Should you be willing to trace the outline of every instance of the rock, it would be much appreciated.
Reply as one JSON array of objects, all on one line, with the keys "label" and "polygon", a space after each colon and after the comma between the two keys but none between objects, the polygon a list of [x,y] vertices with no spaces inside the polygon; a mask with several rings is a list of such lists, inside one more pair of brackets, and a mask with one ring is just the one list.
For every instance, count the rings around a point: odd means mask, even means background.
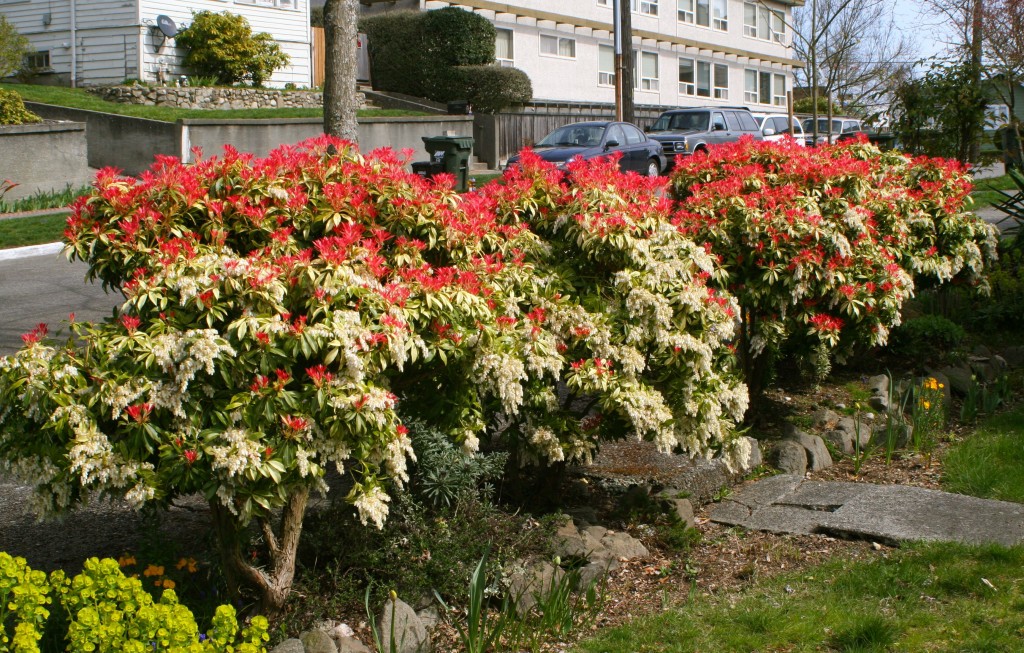
[{"label": "rock", "polygon": [[784,434],[786,438],[797,442],[806,450],[807,458],[807,464],[810,471],[818,471],[832,466],[833,462],[832,458],[822,438],[814,435],[807,434],[788,423],[784,428]]},{"label": "rock", "polygon": [[912,425],[897,421],[889,425],[882,423],[878,424],[873,430],[871,440],[873,445],[884,449],[888,447],[889,428],[893,429],[894,442],[892,447],[899,449],[907,447],[910,442],[913,428]]},{"label": "rock", "polygon": [[537,595],[543,596],[549,592],[555,583],[560,582],[564,574],[563,570],[546,561],[539,561],[513,572],[510,580],[509,589],[518,614],[525,615],[537,602]]},{"label": "rock", "polygon": [[760,446],[760,442],[756,439],[748,436],[743,436],[748,442],[750,450],[749,456],[743,469],[743,471],[749,471],[763,465],[763,458]]},{"label": "rock", "polygon": [[[409,605],[400,599],[387,600],[378,618],[378,630],[381,641],[381,653],[425,653],[430,650],[429,639],[426,627]],[[392,639],[395,645],[392,650]]]},{"label": "rock", "polygon": [[665,511],[676,516],[680,522],[685,523],[688,528],[694,527],[695,523],[694,513],[692,503],[688,498],[680,497],[681,491],[676,489],[669,489],[659,493],[659,498]]},{"label": "rock", "polygon": [[874,395],[887,396],[889,391],[889,375],[877,375],[868,379],[867,384],[868,388],[872,393]]},{"label": "rock", "polygon": [[855,452],[854,435],[851,431],[840,429],[834,429],[825,433],[823,437],[826,441],[830,443],[839,451],[845,455],[849,455]]},{"label": "rock", "polygon": [[339,653],[371,653],[371,650],[360,641],[352,637],[344,637],[336,641]]},{"label": "rock", "polygon": [[618,560],[645,557],[649,555],[649,552],[641,542],[627,533],[619,532],[607,531],[600,541],[603,546],[613,558]]},{"label": "rock", "polygon": [[428,631],[433,629],[441,619],[440,615],[436,607],[432,605],[429,606],[417,611],[417,615]]},{"label": "rock", "polygon": [[271,649],[270,653],[304,653],[304,646],[301,640],[294,638],[288,638],[283,641],[272,649]]},{"label": "rock", "polygon": [[884,395],[872,395],[868,401],[869,406],[873,409],[880,412],[889,412],[889,404],[888,397]]},{"label": "rock", "polygon": [[337,653],[337,645],[329,634],[322,630],[311,630],[301,634],[299,638],[304,647],[305,653]]},{"label": "rock", "polygon": [[960,367],[946,366],[939,371],[949,379],[949,385],[954,393],[960,396],[966,396],[970,389],[974,383],[971,370],[964,367]]},{"label": "rock", "polygon": [[1001,355],[1006,362],[1009,368],[1016,369],[1024,366],[1024,346],[1013,346],[1004,350]]},{"label": "rock", "polygon": [[871,433],[869,426],[863,421],[859,424],[859,433],[856,419],[845,417],[840,419],[835,429],[826,433],[825,438],[844,454],[849,455],[856,453],[856,442],[858,435],[862,449],[870,445]]},{"label": "rock", "polygon": [[562,558],[577,557],[587,557],[590,553],[587,544],[571,518],[565,521],[557,530],[554,537],[554,553]]},{"label": "rock", "polygon": [[975,377],[982,380],[987,383],[995,380],[999,377],[998,365],[993,362],[992,358],[986,357],[971,356],[968,360],[969,366]]},{"label": "rock", "polygon": [[812,418],[814,427],[820,429],[829,429],[834,428],[841,418],[837,413],[827,408],[820,408],[813,413]]},{"label": "rock", "polygon": [[781,471],[786,474],[791,474],[803,476],[807,470],[807,453],[803,446],[797,442],[790,440],[784,440],[775,444],[771,450],[770,461]]}]

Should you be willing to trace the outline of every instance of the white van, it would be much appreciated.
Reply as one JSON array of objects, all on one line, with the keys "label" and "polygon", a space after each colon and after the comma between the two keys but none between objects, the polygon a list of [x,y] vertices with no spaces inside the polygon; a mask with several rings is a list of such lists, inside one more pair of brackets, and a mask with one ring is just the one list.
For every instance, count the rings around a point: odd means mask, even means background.
[{"label": "white van", "polygon": [[787,128],[790,118],[785,114],[775,114],[753,113],[754,118],[758,125],[764,140],[773,141],[780,141],[790,134],[799,145],[805,145],[806,135],[799,119],[795,117],[792,119],[791,128]]}]

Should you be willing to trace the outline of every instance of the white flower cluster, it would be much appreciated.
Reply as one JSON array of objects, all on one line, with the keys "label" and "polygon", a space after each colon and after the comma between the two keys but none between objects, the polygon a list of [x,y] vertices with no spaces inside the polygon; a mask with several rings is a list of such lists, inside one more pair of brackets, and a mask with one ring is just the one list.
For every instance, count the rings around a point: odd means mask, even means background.
[{"label": "white flower cluster", "polygon": [[261,461],[262,447],[258,439],[251,438],[246,430],[239,428],[228,428],[216,436],[205,448],[207,454],[211,456],[211,467],[215,470],[224,470],[229,478],[243,475],[249,467],[258,467]]},{"label": "white flower cluster", "polygon": [[196,329],[180,332],[162,334],[154,338],[150,344],[150,352],[163,372],[171,376],[170,380],[154,382],[150,389],[149,400],[154,406],[168,409],[174,415],[182,418],[186,417],[184,406],[189,397],[188,391],[189,385],[199,371],[203,371],[208,375],[215,373],[215,362],[222,357],[230,357],[235,355],[235,351],[214,329]]},{"label": "white flower cluster", "polygon": [[525,367],[521,361],[509,355],[501,353],[487,353],[477,358],[474,367],[474,377],[484,390],[499,398],[505,412],[511,415],[517,414],[523,402],[523,388],[521,382],[528,378]]},{"label": "white flower cluster", "polygon": [[361,523],[365,525],[372,520],[378,529],[382,529],[389,512],[388,502],[390,502],[390,498],[380,487],[375,485],[359,494],[355,500],[354,505],[358,512]]},{"label": "white flower cluster", "polygon": [[525,435],[528,441],[545,459],[549,463],[565,461],[564,451],[558,438],[552,430],[545,426],[535,427],[531,425],[525,429]]},{"label": "white flower cluster", "polygon": [[416,462],[416,457],[408,433],[396,432],[394,437],[387,442],[384,454],[384,463],[392,480],[401,488],[409,479],[407,469],[407,461]]},{"label": "white flower cluster", "polygon": [[80,485],[84,487],[93,486],[96,491],[115,490],[130,490],[126,498],[134,507],[138,507],[154,496],[154,489],[145,485],[139,475],[142,470],[151,471],[154,467],[148,463],[139,463],[128,460],[115,453],[107,436],[101,432],[90,419],[72,425],[74,436],[74,443],[68,453],[69,471],[78,475]]}]

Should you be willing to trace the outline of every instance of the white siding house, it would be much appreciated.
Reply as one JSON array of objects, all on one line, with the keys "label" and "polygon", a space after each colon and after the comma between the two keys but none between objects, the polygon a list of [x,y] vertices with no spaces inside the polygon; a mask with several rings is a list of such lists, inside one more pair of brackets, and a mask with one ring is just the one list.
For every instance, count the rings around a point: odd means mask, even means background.
[{"label": "white siding house", "polygon": [[[746,105],[755,110],[785,107],[787,91],[792,91],[793,68],[803,65],[792,57],[791,7],[803,5],[804,0],[621,0],[632,3],[631,25],[635,67],[634,102],[639,105],[684,106],[713,104]],[[530,76],[536,101],[614,103],[613,0],[508,0],[500,3],[489,0],[422,0],[390,1],[372,0],[368,13],[405,8],[430,10],[453,6],[476,12],[489,19],[498,30],[496,53],[498,64],[517,67]]]},{"label": "white siding house", "polygon": [[180,28],[188,24],[193,13],[205,10],[245,15],[254,32],[269,32],[290,58],[290,64],[275,72],[266,85],[276,87],[290,83],[302,88],[312,85],[311,40],[308,0],[0,0],[0,12],[19,32],[27,37],[36,51],[32,61],[35,67],[45,70],[60,83],[86,86],[116,83],[126,79],[139,79],[146,82],[172,81],[189,72],[179,65],[183,54],[175,45],[173,38],[165,38],[157,27],[157,16],[166,15]]}]

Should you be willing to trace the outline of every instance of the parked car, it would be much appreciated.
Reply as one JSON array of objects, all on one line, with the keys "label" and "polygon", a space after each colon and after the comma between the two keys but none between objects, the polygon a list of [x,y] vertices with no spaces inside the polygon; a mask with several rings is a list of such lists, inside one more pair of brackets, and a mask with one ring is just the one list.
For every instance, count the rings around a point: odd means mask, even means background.
[{"label": "parked car", "polygon": [[[590,159],[610,155],[617,152],[621,153],[619,164],[622,171],[633,171],[643,175],[656,176],[665,168],[665,160],[660,143],[650,138],[638,127],[630,123],[605,121],[593,121],[569,124],[555,130],[536,143],[532,149],[544,160],[558,164],[563,169],[568,162],[576,158]],[[515,165],[520,156],[514,155],[508,161],[508,166]]]},{"label": "parked car", "polygon": [[652,138],[661,142],[670,169],[674,164],[675,156],[689,156],[718,144],[737,141],[743,136],[749,136],[756,140],[762,140],[761,132],[749,109],[745,107],[697,107],[675,109],[663,112],[648,131]]},{"label": "parked car", "polygon": [[814,138],[813,134],[814,118],[804,118],[803,125],[808,145],[828,143],[836,143],[854,137],[857,133],[865,131],[862,121],[858,119],[841,117],[832,119],[830,130],[828,118],[818,117],[818,137],[816,143],[812,143]]},{"label": "parked car", "polygon": [[753,113],[752,115],[760,128],[763,140],[774,141],[781,141],[787,136],[791,136],[801,146],[805,145],[806,138],[801,121],[793,116],[791,124],[788,114],[773,114]]}]

